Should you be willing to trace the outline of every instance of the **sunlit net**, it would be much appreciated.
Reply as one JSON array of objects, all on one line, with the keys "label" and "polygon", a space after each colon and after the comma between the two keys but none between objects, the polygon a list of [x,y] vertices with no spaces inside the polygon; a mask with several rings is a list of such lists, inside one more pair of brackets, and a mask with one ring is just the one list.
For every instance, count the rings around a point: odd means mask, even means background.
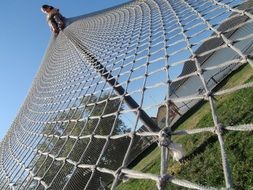
[{"label": "sunlit net", "polygon": [[[206,132],[214,132],[218,137],[225,181],[224,187],[231,188],[233,183],[222,136],[223,130],[240,131],[252,131],[253,124],[247,123],[237,126],[224,126],[220,121],[216,109],[216,97],[232,93],[253,86],[252,82],[222,90],[215,90],[216,86],[234,70],[245,64],[253,65],[250,55],[253,50],[253,26],[252,1],[228,0],[138,0],[114,8],[89,15],[68,19],[69,25],[55,37],[51,41],[41,66],[28,95],[12,125],[0,145],[0,189],[96,189],[108,187],[114,189],[124,179],[148,179],[157,182],[157,188],[161,189],[166,182],[189,188],[202,189],[206,187],[184,179],[179,179],[168,173],[168,148],[172,142],[170,135],[185,135]],[[209,102],[213,120],[213,126],[183,131],[174,130],[176,121],[199,102],[203,100]],[[129,164],[152,143],[159,143],[161,150],[161,170],[160,175],[141,172],[128,168]]]}]

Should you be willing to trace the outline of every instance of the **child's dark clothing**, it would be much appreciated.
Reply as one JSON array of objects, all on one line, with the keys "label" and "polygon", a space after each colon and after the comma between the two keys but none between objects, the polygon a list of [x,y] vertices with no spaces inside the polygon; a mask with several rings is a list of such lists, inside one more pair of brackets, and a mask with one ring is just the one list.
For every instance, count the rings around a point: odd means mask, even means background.
[{"label": "child's dark clothing", "polygon": [[54,8],[53,7],[47,15],[47,21],[51,29],[56,33],[58,33],[60,29],[63,29],[64,27],[64,21],[63,23],[64,17],[59,13],[59,9]]}]

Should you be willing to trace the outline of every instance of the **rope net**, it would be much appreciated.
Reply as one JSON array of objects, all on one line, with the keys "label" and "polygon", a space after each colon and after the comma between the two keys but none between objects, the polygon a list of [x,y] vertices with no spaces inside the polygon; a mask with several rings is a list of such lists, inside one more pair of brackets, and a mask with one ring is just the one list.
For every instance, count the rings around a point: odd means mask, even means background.
[{"label": "rope net", "polygon": [[[243,123],[238,125],[224,124],[217,110],[217,98],[234,93],[253,86],[253,81],[219,90],[215,87],[234,70],[245,64],[253,65],[251,57],[253,50],[253,26],[252,1],[227,0],[137,0],[108,10],[67,20],[68,26],[56,37],[52,38],[42,64],[26,99],[12,125],[0,145],[0,189],[104,189],[108,188],[115,189],[120,182],[126,179],[153,180],[161,190],[168,182],[183,187],[197,189],[211,189],[216,187],[203,186],[188,179],[182,179],[172,175],[168,167],[169,151],[176,152],[173,147],[178,150],[171,137],[187,134],[189,139],[194,134],[214,133],[217,137],[221,149],[213,154],[220,154],[224,176],[224,187],[228,189],[233,187],[232,177],[224,143],[223,134],[227,131],[253,131],[253,123]],[[212,115],[212,125],[206,125],[201,128],[181,130],[177,128],[177,121],[200,101],[207,101]],[[142,152],[153,143],[158,143],[161,151],[161,162],[160,174],[147,173],[129,168],[129,164]]]}]

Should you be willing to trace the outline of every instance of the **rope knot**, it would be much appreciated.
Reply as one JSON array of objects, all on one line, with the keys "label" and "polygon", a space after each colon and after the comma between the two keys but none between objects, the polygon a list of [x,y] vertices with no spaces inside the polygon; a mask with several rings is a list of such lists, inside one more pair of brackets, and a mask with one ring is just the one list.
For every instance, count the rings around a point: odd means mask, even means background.
[{"label": "rope knot", "polygon": [[253,55],[249,54],[245,56],[247,58],[245,59],[253,60]]},{"label": "rope knot", "polygon": [[160,130],[159,137],[159,146],[169,147],[169,145],[170,145],[172,141],[171,140],[171,136],[167,134],[163,129],[161,132]]},{"label": "rope knot", "polygon": [[222,135],[223,134],[225,130],[223,125],[220,123],[219,122],[215,129],[215,132],[221,134]]},{"label": "rope knot", "polygon": [[166,176],[160,176],[159,178],[159,182],[157,184],[158,189],[164,189],[165,188],[168,181],[171,181],[169,180],[173,177],[169,175],[164,175]]},{"label": "rope knot", "polygon": [[174,143],[171,139],[171,135],[167,132],[163,130],[159,133],[159,146],[167,147],[170,151],[172,155],[173,159],[173,160],[178,161],[184,156],[184,150],[182,145],[177,143]]}]

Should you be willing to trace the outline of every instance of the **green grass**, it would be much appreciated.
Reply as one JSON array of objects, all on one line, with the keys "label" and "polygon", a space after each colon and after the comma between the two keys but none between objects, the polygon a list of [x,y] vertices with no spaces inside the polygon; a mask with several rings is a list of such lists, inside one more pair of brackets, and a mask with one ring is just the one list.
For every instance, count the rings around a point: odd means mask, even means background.
[{"label": "green grass", "polygon": [[[220,153],[220,147],[216,135],[209,133],[200,133],[202,134],[178,136],[173,137],[173,141],[182,144],[186,152],[186,158],[182,163],[170,161],[168,172],[179,178],[184,179],[207,186],[220,187],[224,187],[225,185]],[[226,150],[233,177],[234,189],[253,189],[253,132],[226,132],[223,136],[224,138]],[[229,95],[218,97],[216,102],[218,115],[220,122],[226,126],[253,123],[253,94],[252,87],[248,89],[244,89]],[[194,110],[192,116],[179,125],[178,130],[200,128],[214,126],[209,104],[207,101],[198,110]],[[252,81],[253,81],[253,69],[248,65],[240,68],[237,72],[233,72],[220,86],[221,89],[225,89]],[[160,152],[159,148],[157,148],[137,164],[133,169],[147,173],[159,174],[160,166]],[[156,186],[154,182],[150,180],[130,180],[125,183],[120,183],[117,189],[122,190],[126,189],[137,190],[156,189]],[[180,187],[170,184],[169,183],[165,189],[184,189]],[[197,149],[200,145],[203,149]]]}]

